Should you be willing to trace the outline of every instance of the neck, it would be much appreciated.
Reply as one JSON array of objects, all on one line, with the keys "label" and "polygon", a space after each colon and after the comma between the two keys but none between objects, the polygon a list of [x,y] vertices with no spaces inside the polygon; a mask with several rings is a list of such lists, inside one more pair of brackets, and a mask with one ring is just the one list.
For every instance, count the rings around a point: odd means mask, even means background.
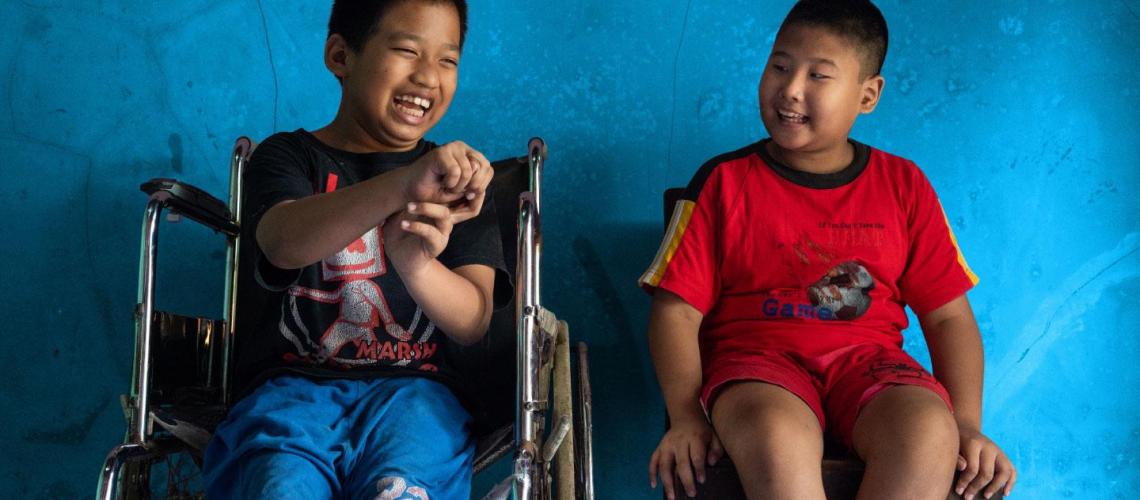
[{"label": "neck", "polygon": [[782,148],[774,141],[768,141],[767,146],[767,152],[776,160],[792,169],[814,174],[829,174],[841,171],[850,165],[854,160],[855,149],[851,143],[846,141],[836,147],[815,151],[793,151]]},{"label": "neck", "polygon": [[324,127],[312,132],[317,139],[329,146],[340,150],[355,153],[394,152],[409,151],[415,147],[418,141],[403,145],[394,144],[380,140],[368,133],[366,129],[353,117],[342,108],[338,112],[334,120]]}]

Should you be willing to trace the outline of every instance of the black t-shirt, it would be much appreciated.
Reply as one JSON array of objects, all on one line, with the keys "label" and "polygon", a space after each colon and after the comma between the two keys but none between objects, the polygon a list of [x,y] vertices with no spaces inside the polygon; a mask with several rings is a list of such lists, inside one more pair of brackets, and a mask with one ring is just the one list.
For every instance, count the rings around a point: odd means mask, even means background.
[{"label": "black t-shirt", "polygon": [[[422,140],[411,152],[354,154],[332,148],[304,130],[274,134],[257,147],[244,174],[244,191],[235,344],[235,388],[244,395],[269,377],[288,371],[317,377],[366,378],[381,376],[424,376],[442,381],[462,396],[463,390],[448,356],[450,340],[421,312],[383,251],[382,231],[375,227],[333,256],[296,271],[277,268],[264,258],[254,236],[262,214],[279,202],[337,190],[412,163],[437,145]],[[437,259],[449,269],[479,263],[503,272],[504,265],[494,201],[487,199],[479,216],[454,226],[447,246]]]}]

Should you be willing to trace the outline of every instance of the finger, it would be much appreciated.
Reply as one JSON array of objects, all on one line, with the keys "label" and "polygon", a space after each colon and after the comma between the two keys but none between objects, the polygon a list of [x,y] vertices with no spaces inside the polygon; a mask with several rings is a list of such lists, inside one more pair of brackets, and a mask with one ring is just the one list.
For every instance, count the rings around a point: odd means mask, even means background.
[{"label": "finger", "polygon": [[459,177],[454,185],[448,187],[451,191],[456,193],[464,191],[472,175],[472,163],[467,153],[470,149],[465,148],[455,148],[453,151],[453,158],[459,169]]},{"label": "finger", "polygon": [[494,174],[492,165],[483,154],[473,149],[469,151],[469,157],[472,161],[476,172],[479,176],[477,179],[474,175],[468,186],[469,191],[477,189],[485,189],[489,183]]},{"label": "finger", "polygon": [[971,440],[964,450],[960,450],[961,455],[965,458],[966,465],[960,472],[957,484],[954,491],[959,495],[964,495],[966,488],[973,480],[977,474],[979,465],[979,456],[981,445]]},{"label": "finger", "polygon": [[1016,468],[1013,468],[1011,463],[1011,477],[1005,488],[1004,495],[1007,496],[1011,495],[1018,476]]},{"label": "finger", "polygon": [[425,222],[405,220],[401,222],[401,228],[406,232],[422,238],[430,248],[433,254],[438,255],[446,245],[446,238],[442,232],[434,225]]},{"label": "finger", "polygon": [[427,202],[413,202],[407,204],[407,213],[417,216],[420,220],[425,219],[436,220],[449,218],[451,212],[447,205]]},{"label": "finger", "polygon": [[667,499],[671,500],[675,500],[674,476],[674,472],[675,465],[672,452],[667,450],[663,454],[658,470],[658,474],[664,487],[665,494]]},{"label": "finger", "polygon": [[651,457],[648,470],[649,481],[650,487],[656,489],[656,472],[658,461],[660,451],[659,450],[655,450]]},{"label": "finger", "polygon": [[[694,470],[697,483],[703,484],[705,481],[705,469],[706,451],[704,443],[698,440],[691,443],[689,450],[691,463]],[[689,495],[695,497],[695,491]]]},{"label": "finger", "polygon": [[690,497],[695,496],[695,490],[692,464],[689,458],[689,451],[684,450],[676,454],[676,465],[675,470],[679,480],[684,488],[686,494]]},{"label": "finger", "polygon": [[494,176],[494,170],[486,160],[479,154],[479,158],[473,158],[474,172],[471,179],[468,184],[466,197],[469,199],[473,198],[472,194],[485,192]]},{"label": "finger", "polygon": [[956,470],[961,471],[965,470],[967,463],[966,459],[960,455],[957,458],[957,466]]},{"label": "finger", "polygon": [[996,493],[1008,484],[1012,472],[1011,465],[1004,456],[999,455],[995,468],[994,477],[987,486],[983,489],[982,494],[986,499],[990,498]]},{"label": "finger", "polygon": [[462,173],[460,164],[456,160],[455,156],[451,148],[446,148],[438,154],[438,166],[439,170],[437,171],[443,178],[441,183],[444,188],[451,191],[458,183]]},{"label": "finger", "polygon": [[984,446],[979,455],[979,462],[977,474],[966,489],[964,497],[970,499],[991,482],[994,477],[994,471],[996,455],[996,451],[993,446]]},{"label": "finger", "polygon": [[707,461],[709,466],[715,465],[724,455],[724,451],[723,446],[718,437],[714,434],[710,444],[710,450],[708,454]]}]

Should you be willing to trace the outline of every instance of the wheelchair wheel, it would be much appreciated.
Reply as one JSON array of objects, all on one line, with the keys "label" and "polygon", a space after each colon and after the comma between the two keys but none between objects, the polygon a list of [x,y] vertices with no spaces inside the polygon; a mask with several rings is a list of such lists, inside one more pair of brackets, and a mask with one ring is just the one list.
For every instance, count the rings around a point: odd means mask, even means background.
[{"label": "wheelchair wheel", "polygon": [[154,467],[154,476],[151,481],[151,490],[165,492],[161,497],[170,500],[199,500],[205,498],[201,478],[200,460],[186,451],[169,454]]}]

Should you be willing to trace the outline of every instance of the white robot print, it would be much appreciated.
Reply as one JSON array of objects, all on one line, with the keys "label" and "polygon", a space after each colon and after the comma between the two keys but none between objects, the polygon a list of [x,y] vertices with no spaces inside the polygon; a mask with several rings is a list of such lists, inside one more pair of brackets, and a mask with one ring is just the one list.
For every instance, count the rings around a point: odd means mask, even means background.
[{"label": "white robot print", "polygon": [[[332,292],[293,285],[288,290],[288,304],[294,320],[293,324],[302,332],[298,337],[287,324],[283,313],[279,330],[296,348],[299,355],[321,363],[331,359],[339,363],[352,364],[369,364],[376,361],[366,357],[340,356],[340,351],[350,343],[371,345],[379,340],[375,333],[378,326],[382,326],[387,335],[401,342],[411,342],[413,333],[422,319],[422,311],[417,308],[412,324],[407,329],[397,323],[379,285],[371,279],[387,273],[383,252],[381,233],[379,227],[369,231],[343,249],[322,262],[322,280],[326,282],[340,282],[339,287]],[[298,313],[296,301],[298,297],[329,304],[339,304],[339,315],[320,337],[319,345],[314,346]],[[434,330],[434,324],[429,323],[419,342],[426,342]],[[401,360],[395,365],[407,365],[409,360]]]}]

